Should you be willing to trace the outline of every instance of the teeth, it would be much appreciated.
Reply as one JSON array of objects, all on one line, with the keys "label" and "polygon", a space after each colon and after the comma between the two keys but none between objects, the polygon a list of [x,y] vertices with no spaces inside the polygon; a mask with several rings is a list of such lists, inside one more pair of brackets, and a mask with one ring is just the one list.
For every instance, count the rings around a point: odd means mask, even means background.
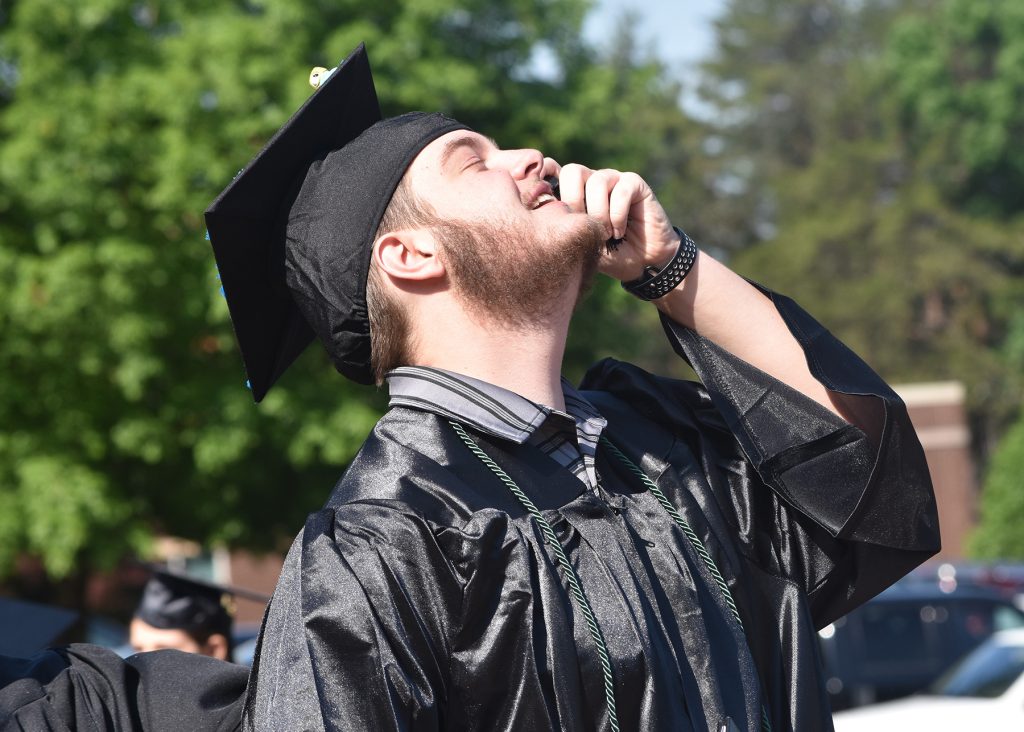
[{"label": "teeth", "polygon": [[547,194],[541,194],[534,202],[533,209],[536,209],[545,204],[551,201],[557,200],[553,195]]}]

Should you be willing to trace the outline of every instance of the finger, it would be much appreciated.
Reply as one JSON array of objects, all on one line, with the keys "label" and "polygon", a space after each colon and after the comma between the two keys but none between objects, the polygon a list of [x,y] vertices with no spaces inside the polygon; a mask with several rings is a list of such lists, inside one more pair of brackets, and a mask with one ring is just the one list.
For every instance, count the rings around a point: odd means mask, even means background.
[{"label": "finger", "polygon": [[603,169],[593,173],[587,181],[585,191],[587,213],[592,217],[597,219],[605,225],[608,235],[612,234],[612,225],[609,218],[609,197],[612,189],[618,181],[620,175],[618,171],[607,169]]},{"label": "finger", "polygon": [[594,171],[580,164],[570,163],[562,167],[559,175],[560,191],[561,200],[577,212],[586,212],[586,207],[584,193],[587,180]]},{"label": "finger", "polygon": [[631,208],[638,202],[642,201],[649,187],[637,173],[627,172],[620,175],[618,180],[610,192],[608,216],[615,238],[621,238],[625,236]]},{"label": "finger", "polygon": [[561,170],[561,165],[557,161],[550,157],[545,157],[543,162],[542,169],[541,178],[544,178],[552,176],[559,177]]}]

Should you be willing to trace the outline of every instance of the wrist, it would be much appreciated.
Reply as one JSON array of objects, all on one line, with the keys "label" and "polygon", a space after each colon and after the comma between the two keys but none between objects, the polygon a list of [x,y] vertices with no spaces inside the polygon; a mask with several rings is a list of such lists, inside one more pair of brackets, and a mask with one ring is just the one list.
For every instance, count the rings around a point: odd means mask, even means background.
[{"label": "wrist", "polygon": [[639,278],[621,282],[622,287],[635,296],[644,300],[654,300],[662,298],[679,285],[690,271],[697,259],[698,251],[694,242],[679,227],[672,227],[679,238],[678,243],[671,255],[659,265],[646,264]]},{"label": "wrist", "polygon": [[677,253],[680,245],[682,244],[682,233],[677,229],[673,227],[673,234],[671,240],[661,249],[657,252],[653,254],[645,261],[641,270],[637,275],[637,279],[641,277],[646,273],[655,273],[663,271],[670,263]]}]

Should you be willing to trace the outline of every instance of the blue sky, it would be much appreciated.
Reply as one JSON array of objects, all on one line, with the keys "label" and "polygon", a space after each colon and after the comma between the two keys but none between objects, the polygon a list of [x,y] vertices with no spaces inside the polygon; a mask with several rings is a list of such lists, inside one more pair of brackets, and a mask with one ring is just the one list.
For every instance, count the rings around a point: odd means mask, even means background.
[{"label": "blue sky", "polygon": [[595,0],[595,5],[584,26],[584,36],[598,46],[606,39],[613,37],[615,26],[625,11],[633,11],[639,18],[638,37],[640,41],[652,43],[657,56],[666,63],[674,76],[683,82],[683,95],[680,103],[692,113],[701,114],[702,108],[694,93],[696,85],[694,78],[696,64],[709,54],[713,47],[713,29],[710,21],[723,12],[726,0]]},{"label": "blue sky", "polygon": [[654,43],[660,57],[671,65],[674,70],[684,71],[698,61],[711,50],[713,40],[711,22],[724,8],[725,0],[596,0],[595,5],[585,25],[584,32],[588,39],[598,44],[613,34],[614,26],[624,11],[631,10],[640,16],[639,38]]}]

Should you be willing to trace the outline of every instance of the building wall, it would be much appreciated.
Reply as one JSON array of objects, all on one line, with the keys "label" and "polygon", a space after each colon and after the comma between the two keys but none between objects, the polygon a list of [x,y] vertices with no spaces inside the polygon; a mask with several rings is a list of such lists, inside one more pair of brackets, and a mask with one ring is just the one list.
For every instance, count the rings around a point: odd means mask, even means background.
[{"label": "building wall", "polygon": [[[276,554],[257,555],[242,551],[232,551],[230,561],[230,579],[225,583],[269,596],[272,595],[283,565],[283,556]],[[266,603],[242,597],[237,597],[235,621],[237,625],[257,625],[261,622]]]},{"label": "building wall", "polygon": [[942,550],[937,558],[948,561],[962,559],[965,555],[965,540],[976,524],[978,492],[975,467],[970,449],[970,437],[964,405],[965,391],[962,383],[951,381],[895,386],[895,390],[907,404],[909,414],[924,448],[937,499],[942,543]]}]

